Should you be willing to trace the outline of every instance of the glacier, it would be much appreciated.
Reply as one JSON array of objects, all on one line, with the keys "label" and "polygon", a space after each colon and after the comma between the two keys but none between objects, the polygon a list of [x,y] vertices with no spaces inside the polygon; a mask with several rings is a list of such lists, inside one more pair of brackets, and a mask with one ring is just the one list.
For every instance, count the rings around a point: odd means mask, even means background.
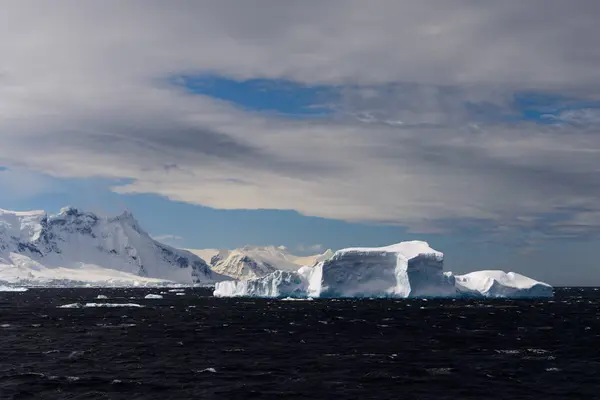
[{"label": "glacier", "polygon": [[15,286],[156,286],[176,284],[211,286],[217,281],[230,279],[215,272],[199,257],[187,251],[173,248],[154,240],[141,227],[129,211],[113,217],[103,217],[71,207],[65,207],[56,214],[49,214],[43,211],[20,212],[0,210],[0,285]]},{"label": "glacier", "polygon": [[259,278],[237,281],[225,281],[216,283],[214,295],[218,297],[237,297],[241,296],[289,298],[347,298],[366,297],[419,298],[472,296],[481,297],[552,297],[553,291],[551,286],[512,272],[506,273],[502,271],[479,271],[464,275],[456,275],[443,271],[443,253],[432,249],[426,241],[408,241],[384,247],[372,248],[347,248],[335,252],[331,258],[320,262],[313,267],[303,266],[295,272],[285,271],[277,271]]}]

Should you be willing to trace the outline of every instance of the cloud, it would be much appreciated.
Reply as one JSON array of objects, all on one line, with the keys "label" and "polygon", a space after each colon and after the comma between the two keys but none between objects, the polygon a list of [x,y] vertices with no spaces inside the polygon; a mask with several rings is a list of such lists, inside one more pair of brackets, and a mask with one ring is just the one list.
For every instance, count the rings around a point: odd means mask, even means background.
[{"label": "cloud", "polygon": [[[131,179],[131,183],[113,188],[117,193],[155,193],[172,199],[223,209],[294,209],[304,214],[348,220],[405,225],[418,232],[466,228],[492,231],[495,226],[553,232],[575,225],[582,231],[581,216],[599,211],[600,127],[595,109],[565,111],[555,116],[558,124],[519,120],[513,97],[519,92],[556,93],[594,101],[600,93],[600,50],[595,39],[600,33],[596,23],[600,8],[596,1],[582,0],[576,8],[558,0],[483,3],[470,1],[377,1],[366,6],[362,1],[248,2],[66,2],[58,6],[42,2],[14,2],[7,5],[0,24],[0,51],[4,60],[0,68],[0,164],[61,177]],[[328,105],[333,115],[315,120],[287,119],[243,110],[224,101],[189,93],[171,81],[176,77],[208,73],[236,79],[283,79],[307,85],[327,85],[338,94]]]}]

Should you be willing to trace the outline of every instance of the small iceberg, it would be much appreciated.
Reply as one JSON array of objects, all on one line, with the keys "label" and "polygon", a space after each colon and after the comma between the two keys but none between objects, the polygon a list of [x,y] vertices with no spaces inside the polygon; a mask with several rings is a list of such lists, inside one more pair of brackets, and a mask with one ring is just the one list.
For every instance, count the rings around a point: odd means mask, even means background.
[{"label": "small iceberg", "polygon": [[158,294],[148,294],[143,298],[148,299],[163,299],[163,296]]},{"label": "small iceberg", "polygon": [[0,285],[0,292],[24,292],[29,290],[28,288],[22,287],[16,287]]}]

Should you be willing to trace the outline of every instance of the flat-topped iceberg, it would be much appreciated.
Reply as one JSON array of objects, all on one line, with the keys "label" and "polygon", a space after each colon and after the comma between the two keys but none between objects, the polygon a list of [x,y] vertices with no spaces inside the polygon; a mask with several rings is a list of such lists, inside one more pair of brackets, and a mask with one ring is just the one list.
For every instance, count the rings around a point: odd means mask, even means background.
[{"label": "flat-topped iceberg", "polygon": [[408,241],[389,246],[376,248],[350,248],[337,251],[330,259],[323,261],[312,267],[302,267],[297,272],[277,271],[260,278],[241,281],[217,282],[214,295],[220,297],[230,297],[245,296],[253,297],[334,298],[381,297],[405,298],[414,297],[455,297],[466,296],[489,297],[552,297],[553,291],[551,286],[512,272],[506,273],[502,271],[481,271],[455,276],[450,272],[443,272],[443,253],[433,249],[424,241]]},{"label": "flat-topped iceberg", "polygon": [[338,251],[330,259],[316,265],[310,277],[309,290],[312,297],[432,297],[453,295],[455,291],[453,280],[443,273],[443,254],[431,248],[426,242],[418,241],[412,241],[379,248],[351,248]]}]

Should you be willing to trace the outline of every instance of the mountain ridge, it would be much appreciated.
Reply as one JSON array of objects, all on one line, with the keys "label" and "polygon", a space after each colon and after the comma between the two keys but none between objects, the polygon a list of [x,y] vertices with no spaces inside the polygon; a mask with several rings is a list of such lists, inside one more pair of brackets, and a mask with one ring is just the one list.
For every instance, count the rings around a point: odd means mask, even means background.
[{"label": "mountain ridge", "polygon": [[330,249],[322,253],[309,256],[297,256],[291,253],[287,247],[283,246],[257,246],[248,245],[233,250],[225,249],[206,249],[200,250],[188,249],[189,251],[202,257],[211,267],[214,271],[232,278],[243,280],[259,278],[275,271],[280,270],[290,272],[295,272],[303,266],[312,266],[332,256],[333,252]]},{"label": "mountain ridge", "polygon": [[78,280],[86,277],[85,270],[90,271],[89,278],[114,283],[118,281],[129,282],[156,283],[160,281],[198,285],[209,285],[227,278],[212,271],[203,259],[188,251],[172,247],[154,240],[142,228],[131,212],[127,211],[115,216],[101,216],[69,206],[61,208],[57,214],[50,214],[44,211],[20,211],[0,210],[0,281],[34,281],[49,282],[55,280],[68,280],[72,274]]}]

